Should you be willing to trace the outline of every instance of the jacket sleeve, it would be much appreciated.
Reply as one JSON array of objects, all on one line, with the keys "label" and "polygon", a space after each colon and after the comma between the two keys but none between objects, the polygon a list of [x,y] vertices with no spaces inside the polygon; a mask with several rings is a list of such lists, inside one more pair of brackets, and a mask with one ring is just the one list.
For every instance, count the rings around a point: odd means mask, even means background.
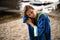
[{"label": "jacket sleeve", "polygon": [[46,36],[46,40],[51,40],[51,34],[50,25],[50,21],[48,17],[49,16],[46,16],[45,23],[46,29],[45,30]]},{"label": "jacket sleeve", "polygon": [[43,14],[39,17],[37,26],[38,28],[38,36],[42,36],[40,35],[44,34],[45,28],[45,18],[44,14]]},{"label": "jacket sleeve", "polygon": [[23,23],[27,23],[25,22],[29,19],[28,18],[26,15],[25,17],[23,17],[22,21],[23,19]]}]

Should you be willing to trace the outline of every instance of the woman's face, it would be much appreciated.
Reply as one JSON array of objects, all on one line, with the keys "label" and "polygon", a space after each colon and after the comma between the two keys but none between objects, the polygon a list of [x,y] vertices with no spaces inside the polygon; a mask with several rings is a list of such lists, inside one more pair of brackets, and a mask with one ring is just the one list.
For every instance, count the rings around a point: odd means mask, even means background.
[{"label": "woman's face", "polygon": [[33,9],[29,9],[26,13],[27,16],[31,18],[36,18],[36,11]]}]

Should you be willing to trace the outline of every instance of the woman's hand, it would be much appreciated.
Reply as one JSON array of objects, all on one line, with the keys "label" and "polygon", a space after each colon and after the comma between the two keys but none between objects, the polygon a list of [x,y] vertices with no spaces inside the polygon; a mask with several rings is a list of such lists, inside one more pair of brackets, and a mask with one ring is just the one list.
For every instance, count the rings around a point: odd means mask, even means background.
[{"label": "woman's hand", "polygon": [[29,17],[26,23],[30,24],[31,22],[32,24],[32,21]]},{"label": "woman's hand", "polygon": [[26,23],[30,24],[33,28],[35,26],[30,18],[29,17]]}]

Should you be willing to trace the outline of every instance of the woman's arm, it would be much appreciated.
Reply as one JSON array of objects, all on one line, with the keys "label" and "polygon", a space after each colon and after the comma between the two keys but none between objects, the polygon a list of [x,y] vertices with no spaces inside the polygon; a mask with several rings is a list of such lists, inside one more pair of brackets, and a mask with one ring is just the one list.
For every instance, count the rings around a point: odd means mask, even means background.
[{"label": "woman's arm", "polygon": [[34,29],[34,37],[38,36],[37,35],[37,26],[33,24],[32,20],[30,18],[29,21],[28,19],[26,23],[31,25]]},{"label": "woman's arm", "polygon": [[35,26],[30,18],[29,17],[26,23],[29,24],[34,28],[34,26]]},{"label": "woman's arm", "polygon": [[46,25],[45,23],[46,28],[46,32],[45,30],[46,36],[46,40],[51,40],[51,32],[50,25],[50,21],[48,17],[46,17],[46,22],[45,20]]}]

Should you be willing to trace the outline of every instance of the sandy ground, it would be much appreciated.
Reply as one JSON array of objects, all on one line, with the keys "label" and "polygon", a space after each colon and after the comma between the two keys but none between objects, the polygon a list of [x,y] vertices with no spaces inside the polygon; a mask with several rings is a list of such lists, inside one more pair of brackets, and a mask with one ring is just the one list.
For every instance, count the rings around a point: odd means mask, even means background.
[{"label": "sandy ground", "polygon": [[1,29],[0,27],[0,39],[3,40],[28,40],[28,34],[27,25],[21,22],[23,21],[20,19],[17,20],[13,21],[1,24],[0,25]]},{"label": "sandy ground", "polygon": [[[24,23],[22,23],[22,19],[20,14],[18,14],[12,13],[14,14],[10,13],[12,14],[7,13],[6,15],[2,14],[0,16],[0,40],[28,40],[29,39],[28,34],[27,25]],[[4,15],[4,16],[3,17],[3,15]]]}]

